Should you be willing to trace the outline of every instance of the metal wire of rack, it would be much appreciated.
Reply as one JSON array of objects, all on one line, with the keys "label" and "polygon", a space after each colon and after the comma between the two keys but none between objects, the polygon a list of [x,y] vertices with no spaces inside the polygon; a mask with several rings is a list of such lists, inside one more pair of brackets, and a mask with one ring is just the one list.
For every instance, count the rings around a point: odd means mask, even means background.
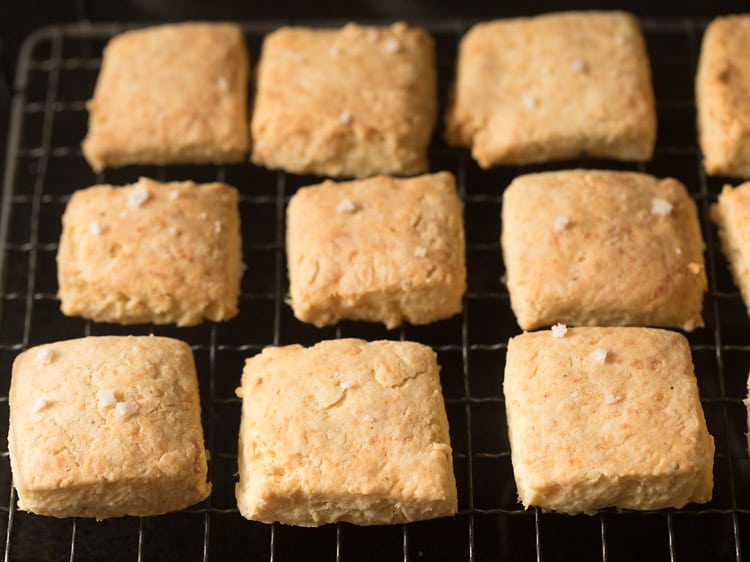
[{"label": "metal wire of rack", "polygon": [[[79,146],[88,122],[84,103],[93,90],[103,46],[112,35],[131,26],[120,24],[84,24],[47,27],[32,34],[22,47],[13,97],[0,220],[0,397],[1,431],[8,431],[7,393],[12,360],[18,352],[34,344],[87,335],[155,333],[189,341],[198,364],[205,433],[211,456],[208,473],[215,487],[209,499],[193,508],[160,517],[118,519],[97,523],[84,519],[55,519],[36,516],[17,510],[6,447],[0,459],[0,534],[4,535],[4,560],[336,560],[403,560],[497,561],[506,560],[742,560],[742,550],[750,550],[750,476],[743,399],[750,361],[747,314],[717,246],[716,232],[709,220],[709,209],[723,183],[721,178],[707,178],[701,167],[694,122],[693,79],[704,21],[652,19],[643,22],[651,59],[659,119],[659,136],[654,160],[645,164],[587,160],[481,171],[464,150],[448,148],[437,137],[431,149],[431,169],[454,172],[466,207],[468,287],[463,314],[427,327],[405,326],[393,331],[366,323],[347,322],[321,330],[296,321],[284,301],[287,288],[284,247],[284,211],[289,197],[298,187],[321,180],[260,169],[249,164],[225,166],[133,166],[94,174],[84,161]],[[710,432],[716,439],[714,498],[709,504],[654,512],[605,511],[596,516],[565,516],[524,509],[516,502],[502,394],[502,375],[507,338],[519,333],[500,279],[503,269],[499,243],[501,198],[504,187],[519,173],[569,167],[590,167],[638,170],[682,180],[698,203],[704,235],[710,288],[704,303],[705,328],[688,335]],[[362,528],[343,523],[310,530],[245,521],[238,513],[233,495],[240,402],[234,395],[244,359],[268,345],[313,342],[334,337],[410,339],[430,345],[439,353],[460,497],[457,517],[399,526]],[[73,190],[103,182],[120,184],[134,181],[140,174],[163,180],[225,181],[239,188],[245,262],[250,266],[243,282],[239,316],[230,322],[182,329],[151,325],[124,327],[63,317],[56,296],[55,256],[63,208]],[[443,20],[413,23],[429,28],[436,40],[441,95],[451,79],[458,41],[472,21]],[[263,35],[284,22],[243,24],[252,59],[256,61]]]}]

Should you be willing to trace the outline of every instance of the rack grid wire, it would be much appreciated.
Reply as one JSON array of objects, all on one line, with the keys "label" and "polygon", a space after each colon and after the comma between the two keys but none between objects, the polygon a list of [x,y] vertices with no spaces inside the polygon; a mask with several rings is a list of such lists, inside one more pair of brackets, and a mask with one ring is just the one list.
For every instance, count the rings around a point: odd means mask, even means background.
[{"label": "rack grid wire", "polygon": [[[198,368],[212,492],[205,502],[186,510],[158,517],[116,519],[98,523],[85,519],[55,519],[31,515],[17,509],[6,445],[0,457],[0,535],[5,537],[4,560],[140,560],[399,561],[702,560],[742,560],[742,550],[750,552],[750,476],[743,399],[750,362],[750,321],[718,247],[708,211],[725,180],[704,175],[696,140],[693,80],[705,20],[643,19],[657,100],[659,133],[654,160],[644,163],[580,160],[540,165],[479,170],[466,150],[447,147],[440,139],[440,126],[430,149],[431,169],[454,172],[466,207],[468,288],[462,315],[428,326],[406,326],[390,331],[379,325],[349,322],[321,330],[297,321],[284,301],[287,288],[284,246],[284,217],[287,200],[300,186],[320,182],[320,178],[264,170],[249,164],[214,166],[132,166],[93,174],[79,150],[87,125],[85,101],[91,96],[101,61],[102,48],[111,36],[134,26],[125,24],[80,24],[46,27],[29,36],[21,51],[12,104],[0,222],[1,279],[0,322],[0,432],[7,433],[10,372],[14,356],[29,346],[72,337],[112,334],[155,334],[180,338],[191,344]],[[519,332],[501,278],[503,268],[499,242],[501,193],[515,176],[530,171],[584,167],[638,170],[682,180],[698,204],[706,248],[709,289],[704,304],[706,327],[688,334],[709,429],[716,441],[714,498],[708,504],[651,512],[606,510],[595,516],[567,516],[524,509],[516,502],[502,392],[506,340]],[[240,402],[234,395],[244,359],[268,345],[315,342],[340,337],[407,339],[429,344],[437,351],[450,425],[460,509],[456,517],[404,525],[360,528],[346,523],[308,529],[248,522],[239,515],[233,498]],[[187,328],[148,325],[124,327],[62,316],[57,298],[55,259],[62,212],[72,191],[97,183],[128,184],[143,175],[163,180],[225,181],[239,188],[245,262],[249,265],[244,277],[238,317],[230,322]],[[452,76],[458,42],[473,20],[414,21],[431,31],[436,40],[441,108]],[[252,61],[257,61],[264,34],[290,21],[243,23]],[[313,25],[341,25],[337,20]]]}]

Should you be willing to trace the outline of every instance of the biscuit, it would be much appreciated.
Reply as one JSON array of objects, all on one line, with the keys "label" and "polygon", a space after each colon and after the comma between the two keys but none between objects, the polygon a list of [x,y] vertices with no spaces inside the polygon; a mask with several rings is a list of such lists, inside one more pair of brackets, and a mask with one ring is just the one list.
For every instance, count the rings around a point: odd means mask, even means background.
[{"label": "biscuit", "polygon": [[426,150],[435,124],[437,108],[435,62],[433,40],[426,31],[399,23],[386,27],[363,27],[350,23],[340,29],[281,28],[265,37],[257,75],[257,89],[251,127],[252,162],[271,168],[279,168],[292,172],[338,177],[364,177],[380,174],[416,174],[427,170]]},{"label": "biscuit", "polygon": [[449,144],[471,147],[473,155],[483,169],[500,164],[522,164],[574,158],[585,156],[626,160],[647,160],[651,158],[656,136],[655,106],[647,52],[638,21],[626,12],[568,12],[480,23],[471,28],[460,43],[455,85],[446,115],[445,139]]},{"label": "biscuit", "polygon": [[690,331],[703,325],[701,311],[707,284],[703,255],[703,244],[696,206],[681,183],[671,178],[660,179],[642,173],[586,170],[571,170],[518,176],[505,191],[503,199],[501,240],[511,304],[520,327],[525,330],[561,323],[576,325],[639,325],[675,327]]},{"label": "biscuit", "polygon": [[462,310],[462,297],[466,287],[465,248],[461,199],[457,195],[453,175],[445,172],[406,179],[396,179],[384,176],[343,183],[326,182],[300,189],[291,199],[287,211],[287,249],[291,302],[296,318],[322,327],[346,319],[382,322],[389,328],[397,327],[404,320],[414,324],[425,324],[457,314]]},{"label": "biscuit", "polygon": [[159,183],[142,177],[137,183],[123,187],[100,185],[74,192],[62,218],[63,228],[57,256],[59,295],[63,314],[81,316],[98,321],[127,324],[151,322],[159,324],[172,323],[182,326],[197,324],[204,320],[221,321],[236,316],[241,274],[241,246],[237,191],[223,183],[197,184],[190,182]]},{"label": "biscuit", "polygon": [[711,216],[713,220],[719,227],[718,231],[722,250],[728,261],[735,283],[739,288],[750,316],[750,182],[746,182],[733,189],[730,185],[725,185],[718,198],[718,202],[711,207]]},{"label": "biscuit", "polygon": [[513,338],[508,343],[504,388],[512,461],[519,499],[525,505],[572,514],[593,512],[605,508],[648,510],[682,506],[690,502],[703,503],[712,499],[714,442],[707,430],[687,340],[679,334],[662,329],[621,328],[572,328],[562,335],[555,330],[523,334]]},{"label": "biscuit", "polygon": [[707,174],[750,177],[750,61],[747,54],[750,50],[750,14],[719,17],[710,24],[704,34],[696,79],[696,98],[698,118],[699,139],[704,159],[703,163]]},{"label": "biscuit", "polygon": [[457,511],[457,496],[448,428],[435,353],[428,347],[412,342],[378,341],[370,343],[355,339],[323,341],[308,349],[295,345],[267,349],[246,361],[238,394],[243,400],[239,447],[239,482],[235,490],[240,514],[251,520],[309,526],[344,521],[360,525],[376,525],[408,522],[451,515]]},{"label": "biscuit", "polygon": [[179,340],[160,337],[109,337],[84,338],[53,343],[33,348],[21,353],[14,361],[9,399],[10,409],[9,450],[14,484],[18,493],[18,508],[38,514],[59,517],[93,517],[100,519],[128,515],[143,516],[160,514],[185,508],[206,498],[210,492],[201,420],[197,378],[191,348]]},{"label": "biscuit", "polygon": [[248,57],[241,28],[235,24],[190,23],[167,25],[122,33],[112,39],[104,50],[102,66],[93,97],[88,103],[89,131],[82,144],[83,152],[90,165],[98,171],[106,167],[129,164],[220,163],[242,161],[248,152],[247,103]]}]

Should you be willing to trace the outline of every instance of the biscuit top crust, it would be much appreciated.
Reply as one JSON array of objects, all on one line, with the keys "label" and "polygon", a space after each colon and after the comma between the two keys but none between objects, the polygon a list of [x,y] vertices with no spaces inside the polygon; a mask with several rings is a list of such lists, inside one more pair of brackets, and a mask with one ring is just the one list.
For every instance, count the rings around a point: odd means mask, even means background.
[{"label": "biscuit top crust", "polygon": [[131,152],[138,154],[152,150],[168,150],[178,156],[181,150],[192,152],[206,146],[215,147],[217,152],[247,152],[249,137],[246,124],[248,61],[242,29],[238,25],[226,23],[180,23],[129,31],[115,36],[104,49],[102,68],[95,89],[93,99],[88,102],[90,131],[83,143],[84,153],[94,168],[100,170],[105,166],[111,150],[115,150],[114,139],[123,138]]},{"label": "biscuit top crust", "polygon": [[[266,36],[258,69],[258,84],[252,120],[253,157],[274,166],[273,151],[283,150],[295,155],[303,169],[315,163],[334,166],[346,153],[361,142],[365,148],[371,143],[382,143],[385,136],[403,167],[398,173],[415,173],[426,169],[424,152],[430,140],[436,119],[437,107],[434,43],[428,32],[399,22],[389,27],[370,27],[349,23],[340,29],[316,29],[300,27],[284,27]],[[362,178],[373,174],[367,165],[358,173],[347,172],[326,175],[355,175]]]},{"label": "biscuit top crust", "polygon": [[[243,493],[263,502],[263,494],[285,495],[299,492],[300,487],[312,494],[334,497],[351,494],[379,497],[434,500],[454,489],[450,442],[435,353],[427,346],[411,342],[379,341],[371,342],[355,339],[322,341],[309,349],[296,345],[264,349],[262,353],[247,360],[238,394],[243,400],[241,468],[247,470],[240,478]],[[273,490],[265,489],[269,477],[273,483]]]},{"label": "biscuit top crust", "polygon": [[141,177],[137,183],[122,187],[99,185],[77,191],[72,195],[63,217],[63,230],[58,255],[58,275],[61,293],[67,290],[75,291],[82,285],[109,293],[126,295],[131,299],[149,303],[157,312],[170,309],[174,302],[189,303],[190,316],[176,320],[183,325],[199,322],[204,312],[217,303],[235,310],[240,278],[240,255],[230,251],[229,236],[239,237],[238,195],[236,189],[223,183],[196,184],[192,181],[163,183]]},{"label": "biscuit top crust", "polygon": [[450,173],[442,172],[405,179],[399,179],[383,176],[352,182],[327,182],[299,189],[290,201],[287,212],[288,221],[287,242],[293,291],[292,300],[302,303],[320,294],[326,295],[337,294],[344,300],[358,294],[366,287],[381,291],[401,290],[404,279],[425,285],[444,283],[465,285],[464,242],[462,203],[457,194],[453,177]]},{"label": "biscuit top crust", "polygon": [[699,474],[710,468],[713,456],[713,441],[706,427],[687,339],[678,333],[648,328],[587,328],[570,328],[565,338],[553,338],[549,331],[526,333],[509,340],[504,386],[511,436],[514,470],[521,490],[533,491],[577,484],[583,481],[597,482],[599,476],[668,475],[678,469]]},{"label": "biscuit top crust", "polygon": [[723,173],[734,175],[750,176],[750,151],[747,147],[750,140],[750,56],[750,14],[717,17],[706,29],[702,44],[700,62],[696,79],[701,141],[704,151],[705,165],[709,173]]},{"label": "biscuit top crust", "polygon": [[63,487],[129,480],[160,478],[183,480],[188,475],[196,474],[196,501],[205,497],[210,489],[205,480],[206,461],[198,399],[198,386],[192,352],[188,345],[178,340],[161,337],[104,336],[84,338],[52,343],[20,353],[14,361],[10,394],[14,473],[18,485],[29,491],[53,491]]},{"label": "biscuit top crust", "polygon": [[[703,245],[695,204],[681,183],[671,178],[661,179],[642,173],[589,170],[568,170],[524,175],[516,178],[504,192],[502,246],[513,307],[522,329],[533,329],[541,326],[536,319],[549,319],[548,307],[554,307],[559,317],[551,322],[588,323],[584,310],[599,323],[640,323],[652,318],[669,326],[680,326],[687,331],[703,325],[701,317],[702,295],[707,286],[703,255]],[[565,228],[558,229],[558,216],[566,216]]]},{"label": "biscuit top crust", "polygon": [[450,143],[475,147],[475,154],[481,166],[488,167],[499,157],[508,162],[520,161],[521,155],[513,152],[536,142],[557,143],[572,141],[585,144],[587,133],[599,139],[605,130],[610,137],[639,138],[646,134],[645,143],[653,146],[656,133],[654,103],[647,52],[637,19],[629,13],[614,11],[555,12],[534,17],[497,20],[474,25],[462,39],[459,50],[455,91],[446,116],[446,138]]}]

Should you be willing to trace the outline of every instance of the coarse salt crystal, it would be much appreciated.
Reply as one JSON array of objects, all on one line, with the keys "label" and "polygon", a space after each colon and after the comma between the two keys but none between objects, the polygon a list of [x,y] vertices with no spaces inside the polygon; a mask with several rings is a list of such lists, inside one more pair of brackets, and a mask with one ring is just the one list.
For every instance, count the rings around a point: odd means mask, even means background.
[{"label": "coarse salt crystal", "polygon": [[94,221],[90,223],[89,228],[90,232],[95,235],[98,235],[102,233],[102,227],[99,222]]},{"label": "coarse salt crystal", "polygon": [[537,102],[536,98],[532,95],[527,93],[522,96],[522,102],[524,106],[525,107],[529,109],[533,109],[537,106]]},{"label": "coarse salt crystal", "polygon": [[552,336],[556,338],[560,338],[564,337],[568,330],[567,326],[561,323],[557,323],[551,327]]},{"label": "coarse salt crystal", "polygon": [[338,46],[332,46],[329,50],[329,54],[332,56],[337,56],[340,54],[340,50]]},{"label": "coarse salt crystal", "polygon": [[682,253],[682,249],[678,247],[679,248],[675,248],[675,252],[677,255],[681,255]]},{"label": "coarse salt crystal", "polygon": [[353,201],[347,198],[340,200],[335,210],[339,213],[350,213],[356,211],[356,206]]},{"label": "coarse salt crystal", "polygon": [[426,255],[426,248],[421,246],[417,246],[414,250],[414,256],[417,257],[425,257]]},{"label": "coarse salt crystal", "polygon": [[702,271],[702,267],[700,264],[693,262],[688,263],[688,268],[690,272],[697,275],[698,274]]},{"label": "coarse salt crystal", "polygon": [[37,351],[36,356],[36,361],[43,365],[48,365],[53,361],[54,357],[53,351],[47,347],[43,347]]},{"label": "coarse salt crystal", "polygon": [[345,110],[341,112],[339,116],[339,120],[342,124],[346,124],[350,123],[352,118],[350,112]]},{"label": "coarse salt crystal", "polygon": [[218,220],[214,222],[214,230],[215,234],[220,234],[222,231],[222,225],[221,221],[218,221]]},{"label": "coarse salt crystal", "polygon": [[229,86],[228,81],[223,77],[219,77],[217,81],[217,87],[222,91],[227,91]]},{"label": "coarse salt crystal", "polygon": [[114,416],[119,419],[123,420],[129,418],[137,412],[138,408],[137,404],[133,402],[127,401],[120,401],[115,404],[114,412]]},{"label": "coarse salt crystal", "polygon": [[178,189],[175,189],[170,192],[169,197],[171,200],[175,200],[179,197],[180,193]]},{"label": "coarse salt crystal", "polygon": [[605,403],[611,405],[621,401],[622,400],[622,396],[618,395],[607,395],[605,398]]},{"label": "coarse salt crystal", "polygon": [[394,38],[390,38],[385,41],[384,47],[387,53],[396,53],[400,49],[400,45],[399,41]]},{"label": "coarse salt crystal", "polygon": [[606,349],[600,349],[596,349],[590,354],[593,360],[600,364],[605,364],[608,353]]},{"label": "coarse salt crystal", "polygon": [[138,207],[142,205],[150,196],[149,192],[147,188],[139,185],[131,189],[128,195],[128,205],[132,207]]},{"label": "coarse salt crystal", "polygon": [[109,390],[102,390],[97,393],[97,403],[100,408],[105,408],[117,405],[117,400],[113,391]]},{"label": "coarse salt crystal", "polygon": [[33,413],[36,414],[40,413],[43,409],[47,407],[51,402],[45,395],[41,395],[36,401],[33,407]]},{"label": "coarse salt crystal", "polygon": [[367,33],[367,37],[369,41],[373,42],[377,41],[378,37],[378,31],[374,29],[370,29]]},{"label": "coarse salt crystal", "polygon": [[654,198],[652,201],[651,213],[657,215],[664,216],[669,214],[673,210],[673,205],[668,201],[664,199],[658,198]]},{"label": "coarse salt crystal", "polygon": [[374,421],[374,420],[373,416],[367,414],[362,416],[362,420],[369,423],[370,422]]},{"label": "coarse salt crystal", "polygon": [[569,221],[568,217],[564,216],[560,215],[562,216],[557,216],[555,220],[555,228],[557,231],[561,231],[565,229],[569,223]]},{"label": "coarse salt crystal", "polygon": [[199,216],[201,220],[202,218],[204,221],[207,217],[208,216],[206,212],[201,212]]},{"label": "coarse salt crystal", "polygon": [[350,384],[348,381],[344,381],[340,383],[339,386],[342,390],[346,390],[350,388]]},{"label": "coarse salt crystal", "polygon": [[170,226],[168,229],[169,233],[174,236],[175,235],[177,234],[177,228],[173,226]]},{"label": "coarse salt crystal", "polygon": [[571,64],[571,68],[574,72],[583,73],[588,70],[588,65],[586,61],[582,59],[575,59]]}]

